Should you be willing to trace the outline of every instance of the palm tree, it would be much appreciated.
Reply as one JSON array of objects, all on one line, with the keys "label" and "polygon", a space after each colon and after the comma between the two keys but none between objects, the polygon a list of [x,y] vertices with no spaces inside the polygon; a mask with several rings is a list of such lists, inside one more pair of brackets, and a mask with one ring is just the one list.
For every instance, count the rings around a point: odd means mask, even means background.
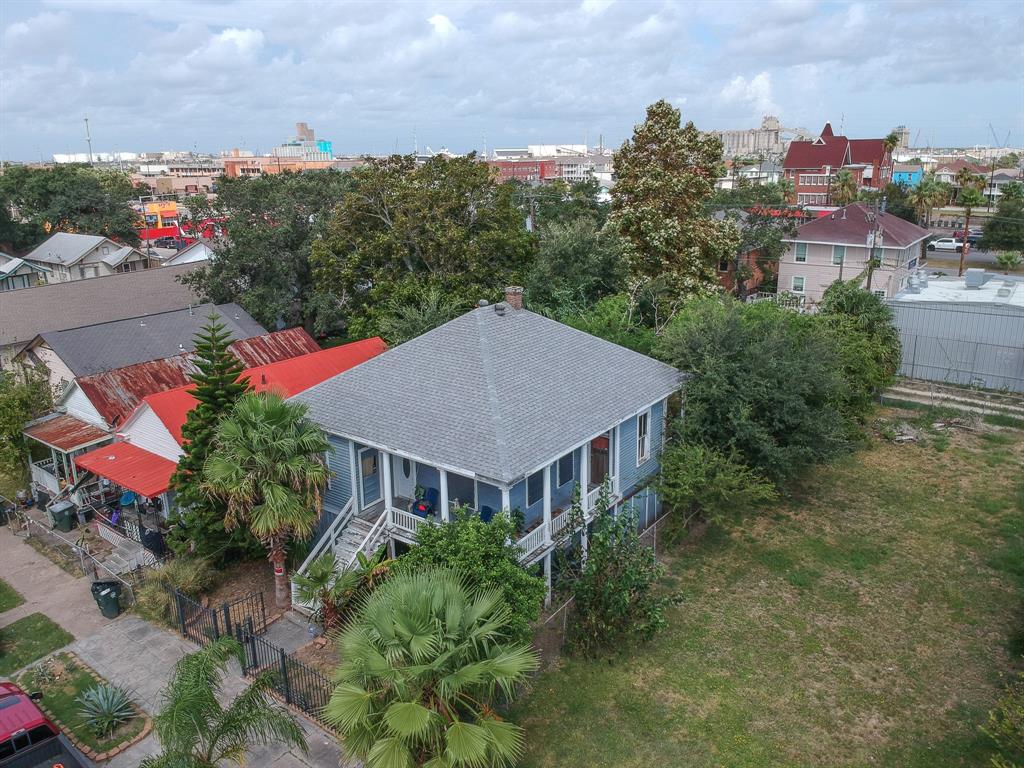
[{"label": "palm tree", "polygon": [[381,547],[371,558],[367,558],[362,552],[358,552],[356,561],[351,568],[344,568],[333,551],[326,552],[311,563],[304,574],[295,574],[292,580],[296,587],[296,594],[300,602],[313,607],[319,615],[325,634],[333,631],[340,623],[343,611],[388,575],[394,561],[387,559],[387,547]]},{"label": "palm tree", "polygon": [[963,276],[966,257],[969,247],[967,240],[967,235],[970,230],[970,221],[973,207],[986,204],[986,200],[980,191],[974,187],[961,188],[959,204],[964,208],[965,216],[964,234],[960,254],[959,270],[958,275]]},{"label": "palm tree", "polygon": [[919,223],[922,219],[927,227],[930,225],[930,219],[931,211],[934,205],[935,194],[936,190],[933,181],[923,180],[917,186],[909,190],[907,197],[909,204],[913,207],[919,218]]},{"label": "palm tree", "polygon": [[891,154],[894,149],[899,145],[899,136],[895,131],[891,131],[883,140],[883,144],[887,153]]},{"label": "palm tree", "polygon": [[371,768],[395,766],[477,766],[485,768],[514,765],[522,751],[522,729],[500,717],[494,708],[499,699],[512,700],[516,686],[539,665],[536,653],[527,645],[509,641],[511,612],[498,589],[474,589],[452,570],[428,568],[420,571],[399,573],[372,592],[339,640],[342,663],[335,676],[338,683],[324,711],[327,721],[339,729],[349,752]]},{"label": "palm tree", "polygon": [[390,344],[395,345],[403,343],[449,321],[463,311],[458,302],[446,296],[436,287],[430,287],[423,295],[418,304],[411,304],[403,299],[393,298],[387,306],[386,311],[380,322],[381,333]]},{"label": "palm tree", "polygon": [[221,703],[223,681],[229,661],[240,654],[242,648],[233,638],[224,637],[201,650],[182,657],[175,666],[172,679],[161,693],[161,710],[153,719],[154,728],[164,753],[143,760],[139,768],[218,768],[225,763],[237,766],[245,765],[249,746],[273,744],[308,752],[305,734],[296,716],[272,701],[269,696],[273,681],[271,673],[264,673],[225,707]]},{"label": "palm tree", "polygon": [[218,424],[213,449],[204,466],[204,486],[209,493],[226,501],[225,528],[232,529],[246,524],[267,550],[275,575],[276,600],[279,607],[289,608],[291,603],[289,583],[285,570],[286,546],[291,539],[304,540],[311,536],[321,513],[321,495],[329,475],[322,458],[330,448],[323,432],[306,418],[307,408],[302,404],[286,402],[274,393],[248,393],[239,400],[231,414]]},{"label": "palm tree", "polygon": [[1009,271],[1015,269],[1021,264],[1024,259],[1023,254],[1012,251],[1000,251],[996,256],[996,261],[1000,268],[1004,268],[1004,274],[1009,274]]},{"label": "palm tree", "polygon": [[831,187],[831,196],[832,202],[838,205],[843,206],[850,204],[857,198],[857,183],[852,173],[848,170],[843,170],[839,171],[833,179]]},{"label": "palm tree", "polygon": [[969,189],[979,189],[984,186],[984,178],[976,174],[964,165],[957,173],[955,177],[956,184],[959,189],[959,196]]}]

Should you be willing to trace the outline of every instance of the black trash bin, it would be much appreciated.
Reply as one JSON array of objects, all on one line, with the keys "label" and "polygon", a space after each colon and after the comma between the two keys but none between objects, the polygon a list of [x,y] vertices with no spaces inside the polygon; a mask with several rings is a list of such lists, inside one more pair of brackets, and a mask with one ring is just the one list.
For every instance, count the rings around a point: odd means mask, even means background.
[{"label": "black trash bin", "polygon": [[92,594],[103,616],[110,619],[117,618],[121,612],[120,598],[121,590],[121,584],[116,581],[97,581],[92,583],[91,588]]},{"label": "black trash bin", "polygon": [[77,517],[75,511],[75,505],[69,501],[64,501],[50,506],[50,514],[53,524],[54,529],[63,532],[70,532],[77,524]]}]

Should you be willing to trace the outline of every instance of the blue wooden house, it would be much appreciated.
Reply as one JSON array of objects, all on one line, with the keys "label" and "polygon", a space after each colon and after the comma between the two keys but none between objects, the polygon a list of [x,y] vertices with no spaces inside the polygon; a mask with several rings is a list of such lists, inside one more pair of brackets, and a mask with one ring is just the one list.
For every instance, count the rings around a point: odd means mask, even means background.
[{"label": "blue wooden house", "polygon": [[326,493],[320,539],[306,564],[329,547],[347,564],[360,552],[370,553],[384,542],[414,544],[419,529],[435,520],[448,520],[455,505],[466,505],[486,520],[500,510],[517,510],[522,516],[520,547],[524,565],[542,563],[550,579],[552,550],[566,533],[573,491],[578,483],[587,522],[593,518],[600,488],[608,479],[615,507],[632,507],[642,528],[659,516],[659,501],[648,482],[658,470],[670,397],[680,389],[684,375],[668,365],[521,308],[521,289],[508,289],[505,302],[480,307],[296,396],[328,435],[332,449],[327,458],[332,477]]}]

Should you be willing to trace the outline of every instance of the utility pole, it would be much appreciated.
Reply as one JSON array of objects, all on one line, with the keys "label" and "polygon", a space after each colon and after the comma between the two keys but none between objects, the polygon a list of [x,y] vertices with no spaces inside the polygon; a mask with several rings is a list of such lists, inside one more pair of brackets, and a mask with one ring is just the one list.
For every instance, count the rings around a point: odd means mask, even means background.
[{"label": "utility pole", "polygon": [[87,116],[84,119],[86,135],[86,139],[88,148],[88,161],[90,165],[94,165],[92,149],[91,138],[89,127],[89,120]]},{"label": "utility pole", "polygon": [[870,235],[870,248],[867,281],[867,290],[870,292],[872,288],[873,273],[876,267],[876,248],[880,247],[881,231],[878,213],[878,202],[877,198],[872,204],[872,212],[869,214],[873,225]]}]

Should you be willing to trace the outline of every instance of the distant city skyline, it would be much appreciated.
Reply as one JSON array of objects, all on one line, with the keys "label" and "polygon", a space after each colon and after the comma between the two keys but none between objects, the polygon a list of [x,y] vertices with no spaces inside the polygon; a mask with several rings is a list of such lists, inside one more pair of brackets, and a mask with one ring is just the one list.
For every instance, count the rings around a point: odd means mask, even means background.
[{"label": "distant city skyline", "polygon": [[1021,29],[1024,4],[998,1],[973,3],[773,2],[617,2],[606,0],[541,4],[446,1],[410,3],[132,2],[125,0],[7,0],[0,9],[0,160],[32,161],[87,151],[83,118],[88,115],[94,152],[175,150],[215,153],[235,147],[265,153],[294,134],[294,123],[307,122],[339,155],[448,148],[455,152],[560,142],[619,147],[652,101],[666,97],[702,130],[755,128],[764,114],[776,114],[785,125],[819,131],[826,119],[852,137],[882,136],[898,124],[907,125],[913,146],[958,146],[1024,144],[1024,51],[1015,35],[986,37],[984,63],[972,68],[947,40],[949,29]]}]

